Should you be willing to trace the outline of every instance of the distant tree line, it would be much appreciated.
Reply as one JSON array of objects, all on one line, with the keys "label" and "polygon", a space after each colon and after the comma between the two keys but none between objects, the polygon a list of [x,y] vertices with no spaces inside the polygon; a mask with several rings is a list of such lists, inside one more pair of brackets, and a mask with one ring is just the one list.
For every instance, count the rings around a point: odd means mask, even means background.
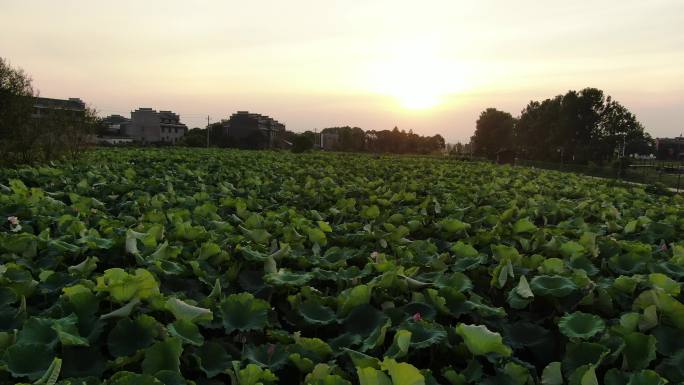
[{"label": "distant tree line", "polygon": [[85,148],[89,146],[91,137],[97,130],[98,120],[94,110],[86,108],[83,114],[75,114],[54,110],[48,119],[39,119],[34,117],[34,103],[37,92],[33,89],[31,77],[22,70],[11,66],[6,60],[0,57],[0,164],[12,164],[42,162],[48,161],[66,156],[76,156]]},{"label": "distant tree line", "polygon": [[[426,154],[444,151],[445,145],[444,138],[439,134],[432,136],[422,136],[410,131],[400,130],[396,127],[392,130],[373,130],[365,131],[358,127],[343,126],[345,127],[331,127],[323,129],[319,134],[310,131],[300,134],[288,133],[293,144],[297,135],[307,137],[312,147],[317,144],[334,151],[351,152],[364,152],[410,154]],[[300,147],[304,145],[300,139],[297,143]]]},{"label": "distant tree line", "polygon": [[587,88],[580,91],[569,91],[565,94],[541,101],[531,101],[522,111],[520,116],[516,118],[509,113],[492,108],[487,109],[481,113],[477,121],[475,133],[471,139],[475,155],[483,156],[494,159],[501,150],[514,150],[519,158],[543,161],[563,161],[581,163],[606,161],[622,155],[639,154],[651,154],[654,150],[654,141],[634,115],[626,108],[599,89]]}]

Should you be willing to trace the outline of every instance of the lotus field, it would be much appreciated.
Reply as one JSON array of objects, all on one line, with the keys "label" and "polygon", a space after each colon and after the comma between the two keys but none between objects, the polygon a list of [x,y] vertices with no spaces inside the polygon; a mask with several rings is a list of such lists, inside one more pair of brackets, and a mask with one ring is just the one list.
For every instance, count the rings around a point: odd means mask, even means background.
[{"label": "lotus field", "polygon": [[80,161],[0,171],[0,384],[18,383],[88,385],[206,384],[415,385],[507,384],[648,385],[684,383],[684,198],[651,194],[639,186],[619,185],[571,174],[436,158],[315,153],[295,155],[289,153],[175,149],[96,150]]}]

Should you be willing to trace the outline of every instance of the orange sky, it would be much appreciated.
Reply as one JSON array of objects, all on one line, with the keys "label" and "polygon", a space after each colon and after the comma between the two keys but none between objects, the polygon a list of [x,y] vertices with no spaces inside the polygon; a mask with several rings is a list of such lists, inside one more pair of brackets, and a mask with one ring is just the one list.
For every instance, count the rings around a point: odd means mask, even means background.
[{"label": "orange sky", "polygon": [[684,0],[525,1],[409,1],[391,0],[306,1],[296,0],[214,1],[62,1],[0,0],[0,55],[30,73],[42,96],[61,98],[80,97],[104,114],[126,114],[141,106],[175,110],[189,126],[204,126],[207,114],[215,121],[241,109],[271,115],[296,131],[339,125],[355,125],[367,129],[408,128],[423,134],[441,133],[449,142],[469,139],[479,112],[488,107],[497,107],[518,115],[526,102],[589,86],[601,88],[632,110],[653,136],[674,136],[684,132],[684,33]]}]

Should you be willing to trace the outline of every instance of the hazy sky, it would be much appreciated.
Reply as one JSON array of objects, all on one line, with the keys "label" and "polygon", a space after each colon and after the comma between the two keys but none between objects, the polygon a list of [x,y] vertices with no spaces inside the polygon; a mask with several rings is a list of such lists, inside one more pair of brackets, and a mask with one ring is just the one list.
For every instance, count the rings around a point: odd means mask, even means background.
[{"label": "hazy sky", "polygon": [[205,126],[207,114],[215,121],[241,109],[271,115],[295,131],[341,125],[355,125],[367,129],[410,129],[423,134],[441,133],[449,142],[469,139],[479,112],[488,107],[497,107],[518,115],[527,102],[590,86],[600,88],[628,107],[654,136],[674,136],[684,132],[684,0],[633,0],[555,1],[522,0],[440,1],[363,0],[141,1],[0,0],[0,55],[30,73],[42,96],[59,98],[80,97],[103,114],[117,113],[127,115],[133,109],[143,106],[177,111],[188,126]]}]

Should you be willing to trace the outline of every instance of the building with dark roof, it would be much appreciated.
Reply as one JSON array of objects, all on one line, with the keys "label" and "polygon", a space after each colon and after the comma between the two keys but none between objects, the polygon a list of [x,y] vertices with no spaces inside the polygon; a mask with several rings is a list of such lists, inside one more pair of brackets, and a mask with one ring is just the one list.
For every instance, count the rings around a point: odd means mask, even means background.
[{"label": "building with dark roof", "polygon": [[150,108],[140,108],[131,112],[131,123],[122,134],[131,137],[144,144],[157,143],[164,143],[175,144],[187,133],[188,129],[186,125],[180,122],[180,116],[170,111],[157,111]]},{"label": "building with dark roof", "polygon": [[684,160],[684,138],[680,135],[679,137],[671,138],[656,138],[656,153],[657,159],[662,160]]},{"label": "building with dark roof", "polygon": [[53,119],[58,117],[62,118],[66,117],[71,118],[84,118],[86,106],[84,102],[79,98],[59,99],[39,97],[34,98],[32,117],[38,119]]},{"label": "building with dark roof", "polygon": [[213,125],[210,135],[210,141],[211,145],[225,147],[254,148],[252,149],[278,148],[281,147],[283,142],[283,136],[285,132],[285,125],[268,116],[246,111],[239,111],[231,115],[229,119]]}]

